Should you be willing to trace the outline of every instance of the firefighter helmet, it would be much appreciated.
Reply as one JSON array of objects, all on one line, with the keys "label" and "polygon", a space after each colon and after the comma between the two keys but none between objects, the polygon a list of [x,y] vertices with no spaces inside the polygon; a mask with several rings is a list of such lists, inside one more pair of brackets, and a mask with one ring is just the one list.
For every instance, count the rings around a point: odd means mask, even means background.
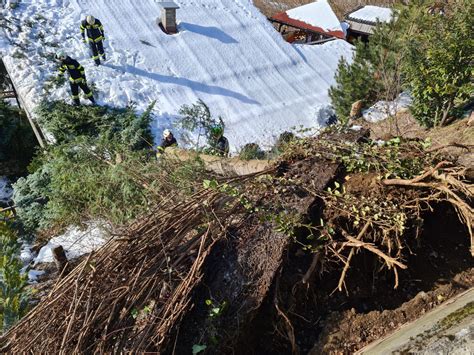
[{"label": "firefighter helmet", "polygon": [[95,19],[94,16],[90,15],[89,14],[86,18],[86,22],[90,25],[93,25],[95,23]]},{"label": "firefighter helmet", "polygon": [[172,136],[172,132],[168,129],[165,129],[163,132],[163,138],[167,138],[171,136]]},{"label": "firefighter helmet", "polygon": [[55,59],[61,61],[59,60],[64,60],[67,56],[64,52],[60,51],[56,53],[55,58]]}]

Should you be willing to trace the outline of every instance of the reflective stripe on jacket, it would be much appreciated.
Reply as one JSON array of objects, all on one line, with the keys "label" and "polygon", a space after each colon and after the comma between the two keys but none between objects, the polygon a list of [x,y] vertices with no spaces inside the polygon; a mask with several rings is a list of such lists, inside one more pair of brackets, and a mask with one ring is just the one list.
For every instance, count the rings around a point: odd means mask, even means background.
[{"label": "reflective stripe on jacket", "polygon": [[88,24],[86,20],[83,20],[80,27],[82,37],[85,39],[85,35],[87,34],[87,39],[92,41],[97,42],[104,39],[104,30],[103,26],[100,21],[101,20],[95,19],[95,23],[92,25]]},{"label": "reflective stripe on jacket", "polygon": [[59,71],[61,75],[68,71],[70,81],[75,83],[79,83],[85,81],[85,72],[83,66],[75,60],[69,57],[66,57],[61,63],[60,68],[59,66]]}]

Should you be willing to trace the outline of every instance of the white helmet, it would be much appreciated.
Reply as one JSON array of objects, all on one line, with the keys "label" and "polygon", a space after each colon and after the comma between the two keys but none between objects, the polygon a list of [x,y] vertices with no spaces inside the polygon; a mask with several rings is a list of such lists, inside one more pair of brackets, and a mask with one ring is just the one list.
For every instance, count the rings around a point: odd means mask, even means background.
[{"label": "white helmet", "polygon": [[95,19],[94,16],[90,15],[89,14],[86,18],[86,22],[90,25],[93,25],[95,23]]},{"label": "white helmet", "polygon": [[171,136],[172,134],[172,133],[169,129],[165,129],[163,132],[163,138],[167,138]]},{"label": "white helmet", "polygon": [[58,51],[55,56],[56,60],[62,60],[66,58],[68,56],[62,51]]}]

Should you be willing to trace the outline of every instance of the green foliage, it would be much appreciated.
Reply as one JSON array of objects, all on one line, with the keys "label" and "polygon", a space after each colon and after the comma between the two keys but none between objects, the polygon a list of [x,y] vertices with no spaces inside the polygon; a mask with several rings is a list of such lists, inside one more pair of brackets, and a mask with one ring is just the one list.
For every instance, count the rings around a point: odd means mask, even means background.
[{"label": "green foliage", "polygon": [[101,106],[81,106],[77,107],[66,104],[57,100],[56,102],[42,102],[37,111],[38,115],[38,119],[43,128],[53,135],[59,144],[69,142],[79,136],[95,137],[100,141],[113,141],[118,142],[132,150],[143,149],[150,147],[153,141],[152,135],[150,130],[151,116],[151,111],[154,105],[154,101],[149,107],[147,111],[141,115],[137,115],[133,104],[124,109]]},{"label": "green foliage", "polygon": [[245,145],[244,145],[239,153],[239,158],[243,160],[262,159],[266,158],[265,157],[265,152],[261,149],[259,145],[255,143],[249,143]]},{"label": "green foliage", "polygon": [[198,344],[194,344],[192,348],[192,354],[195,355],[196,355],[206,350],[207,346],[205,345]]},{"label": "green foliage", "polygon": [[[422,172],[425,165],[425,158],[429,158],[422,151],[428,146],[426,142],[404,142],[398,137],[379,145],[373,142],[358,144],[351,144],[346,146],[345,149],[339,149],[339,158],[348,172],[364,172],[375,171],[380,177],[387,178],[395,178],[410,179]],[[410,154],[410,151],[420,151],[419,155]]]},{"label": "green foliage", "polygon": [[224,123],[221,117],[216,118],[212,117],[209,108],[200,98],[197,103],[190,105],[192,106],[183,105],[178,113],[182,116],[176,121],[176,126],[190,132],[194,132],[197,131],[197,141],[194,143],[196,147],[199,147],[201,136],[211,140],[213,127],[218,125],[224,128]]},{"label": "green foliage", "polygon": [[46,223],[45,216],[46,204],[48,200],[48,196],[52,195],[50,184],[51,181],[50,166],[46,165],[42,165],[35,171],[26,177],[20,177],[14,185],[14,191],[13,200],[17,208],[17,212],[26,231],[29,232],[33,232],[37,227]]},{"label": "green foliage", "polygon": [[364,55],[365,47],[364,43],[358,43],[356,46],[354,61],[350,64],[345,61],[345,59],[341,58],[338,66],[338,70],[335,79],[337,84],[329,89],[329,94],[333,106],[339,119],[343,124],[347,124],[352,104],[356,101],[363,100],[366,105],[376,101],[380,91],[380,87],[375,79],[375,69],[367,60]]},{"label": "green foliage", "polygon": [[23,164],[27,164],[31,160],[35,150],[36,144],[36,140],[33,132],[25,116],[17,109],[13,107],[3,100],[0,99],[0,161],[5,160],[18,160]]},{"label": "green foliage", "polygon": [[431,127],[446,124],[450,118],[459,116],[460,112],[457,108],[468,100],[472,100],[474,93],[472,64],[474,57],[474,42],[472,38],[472,30],[474,26],[474,2],[461,0],[453,3],[446,16],[438,15],[431,15],[424,12],[412,12],[407,15],[416,20],[420,28],[407,43],[408,52],[403,65],[406,86],[410,91],[413,97],[412,112],[416,119],[426,126]]},{"label": "green foliage", "polygon": [[7,216],[4,214],[0,216],[0,322],[2,331],[6,331],[26,313],[28,304],[28,294],[25,289],[27,285],[27,276],[21,273],[22,264],[19,258],[20,246],[17,240],[17,236],[12,227]]},{"label": "green foliage", "polygon": [[[26,228],[31,231],[38,228],[43,229],[59,223],[63,225],[78,224],[85,218],[102,218],[112,223],[123,223],[143,211],[143,206],[147,206],[147,197],[142,187],[130,173],[128,169],[131,164],[144,168],[147,160],[146,154],[140,151],[134,152],[122,147],[118,143],[98,144],[94,139],[81,137],[67,144],[52,147],[40,158],[41,164],[40,168],[26,178],[22,178],[14,185],[15,191],[13,199],[18,208],[18,213]],[[117,159],[121,159],[121,163],[117,163]],[[137,170],[137,174],[143,173]]]},{"label": "green foliage", "polygon": [[355,50],[354,60],[350,65],[341,59],[336,77],[336,85],[330,89],[330,96],[338,117],[343,123],[347,121],[351,106],[355,101],[362,100],[365,106],[369,106],[378,100],[393,100],[404,87],[409,91],[413,98],[412,111],[416,119],[428,127],[446,124],[450,118],[458,116],[460,112],[459,107],[474,97],[472,74],[472,63],[474,56],[474,45],[472,37],[474,2],[466,0],[460,0],[447,5],[446,15],[433,15],[428,13],[427,9],[431,2],[424,0],[413,0],[406,6],[399,7],[396,19],[387,24],[379,25],[367,44],[357,43]]}]

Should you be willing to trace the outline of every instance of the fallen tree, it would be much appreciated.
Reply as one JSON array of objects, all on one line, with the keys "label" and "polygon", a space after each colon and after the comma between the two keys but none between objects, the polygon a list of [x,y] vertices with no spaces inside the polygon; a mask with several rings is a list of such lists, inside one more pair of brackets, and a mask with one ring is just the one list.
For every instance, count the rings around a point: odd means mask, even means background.
[{"label": "fallen tree", "polygon": [[258,173],[268,169],[275,163],[270,160],[242,160],[237,157],[227,158],[211,155],[203,154],[196,152],[173,147],[168,147],[164,158],[186,162],[196,160],[198,159],[202,161],[206,170],[212,171],[216,174],[224,176],[239,176]]},{"label": "fallen tree", "polygon": [[[296,141],[274,166],[250,175],[231,177],[214,176],[204,181],[205,189],[198,188],[201,183],[196,180],[193,196],[181,195],[181,202],[161,201],[151,212],[123,230],[101,250],[91,255],[55,286],[48,297],[1,339],[3,351],[16,352],[160,352],[189,351],[194,344],[220,352],[230,351],[243,342],[264,302],[271,303],[271,320],[278,338],[286,340],[292,352],[298,352],[297,331],[291,298],[317,285],[317,279],[324,270],[338,270],[340,275],[337,289],[344,290],[351,266],[361,253],[373,255],[377,263],[373,265],[373,272],[380,272],[382,265],[393,271],[398,286],[398,272],[407,268],[406,251],[412,248],[422,224],[418,223],[419,215],[439,200],[454,203],[465,225],[472,222],[472,183],[464,177],[462,168],[426,153],[417,142],[397,143],[380,146],[360,142],[365,132],[327,132],[316,139]],[[295,244],[313,260],[296,276],[288,249]],[[149,190],[151,176],[140,176],[140,182]]]}]

